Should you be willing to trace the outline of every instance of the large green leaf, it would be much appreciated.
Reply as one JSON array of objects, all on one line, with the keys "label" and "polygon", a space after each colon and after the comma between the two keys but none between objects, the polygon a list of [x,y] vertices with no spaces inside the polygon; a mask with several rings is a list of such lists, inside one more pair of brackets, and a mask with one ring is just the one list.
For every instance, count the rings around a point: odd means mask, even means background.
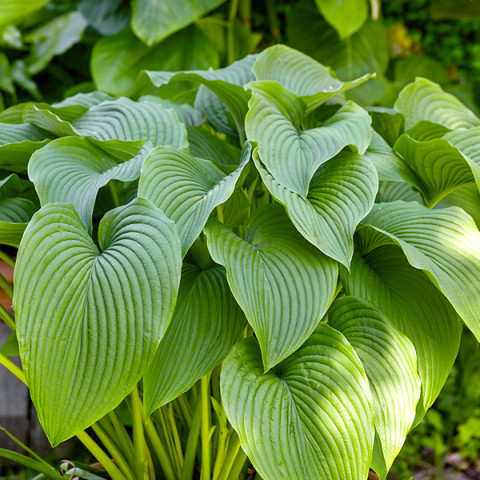
[{"label": "large green leaf", "polygon": [[332,480],[363,480],[367,478],[371,460],[374,435],[371,396],[367,378],[358,356],[342,334],[325,324],[320,324],[300,349],[272,370],[264,374],[260,351],[255,338],[248,338],[235,347],[224,363],[221,375],[221,391],[223,403],[229,420],[239,435],[244,450],[264,480],[290,479],[295,480],[325,479]]},{"label": "large green leaf", "polygon": [[178,115],[180,119],[185,125],[186,127],[193,126],[198,126],[203,124],[206,120],[201,112],[190,105],[185,103],[182,104],[174,102],[170,100],[155,96],[151,95],[146,95],[139,98],[138,102],[155,103],[161,106],[166,109],[170,108],[174,110]]},{"label": "large green leaf", "polygon": [[0,25],[6,25],[15,22],[31,13],[46,4],[48,0],[0,0]]},{"label": "large green leaf", "polygon": [[225,0],[178,0],[175,4],[174,8],[163,0],[133,0],[132,9],[133,13],[132,20],[132,28],[136,35],[145,43],[150,46],[162,40],[173,33],[185,27],[209,11],[222,4]]},{"label": "large green leaf", "polygon": [[19,249],[14,278],[15,291],[14,304],[21,357],[31,394],[42,425],[52,445],[56,445],[84,429],[117,406],[143,376],[171,319],[180,278],[181,259],[179,239],[174,224],[147,200],[138,199],[128,205],[109,212],[101,221],[98,233],[100,251],[89,236],[72,206],[63,204],[49,204],[37,212],[28,226]]},{"label": "large green leaf", "polygon": [[262,162],[278,183],[305,198],[313,175],[322,164],[336,155],[345,147],[350,146],[362,153],[366,151],[371,139],[371,118],[364,110],[351,102],[347,102],[330,118],[324,122],[320,127],[302,131],[301,122],[306,112],[304,101],[275,81],[261,81],[252,83],[253,94],[249,104],[249,110],[246,120],[246,131],[248,139],[258,143],[258,152]]},{"label": "large green leaf", "polygon": [[342,39],[350,36],[354,33],[359,30],[368,18],[368,4],[366,0],[315,0],[320,11],[328,23],[334,27]]},{"label": "large green leaf", "polygon": [[348,97],[359,103],[371,105],[377,102],[385,95],[388,87],[383,75],[386,71],[389,61],[389,47],[386,29],[382,22],[369,19],[361,29],[348,38],[341,40],[335,30],[326,23],[311,0],[299,2],[287,17],[287,33],[290,45],[295,48],[314,58],[323,64],[332,67],[342,80],[352,80],[368,73],[376,73],[378,77],[348,93]]},{"label": "large green leaf", "polygon": [[369,301],[388,318],[396,329],[404,333],[412,342],[416,350],[419,375],[422,381],[422,396],[417,408],[417,422],[419,421],[438,396],[452,368],[459,348],[462,326],[456,313],[448,302],[422,271],[412,268],[399,248],[392,246],[383,246],[375,248],[375,239],[363,238],[364,250],[369,252],[363,257],[357,253],[353,257],[349,273],[345,268],[341,268],[340,279],[346,294],[360,297]]},{"label": "large green leaf", "polygon": [[144,379],[144,399],[147,416],[157,409],[186,391],[198,380],[210,371],[223,360],[240,337],[245,326],[245,317],[229,290],[224,268],[212,265],[202,268],[185,262],[177,302],[177,306],[169,327],[159,346],[155,357]]},{"label": "large green leaf", "polygon": [[[221,132],[231,134],[243,134],[244,128],[244,119],[248,109],[248,100],[250,95],[242,86],[254,78],[251,68],[255,60],[255,55],[250,55],[225,68],[216,70],[175,72],[159,71],[145,71],[139,76],[135,90],[136,96],[152,86],[159,88],[174,82],[192,82],[201,84],[195,103],[195,107],[204,113],[212,124]],[[231,115],[234,122],[233,126],[228,123],[227,110]]]},{"label": "large green leaf", "polygon": [[163,147],[153,150],[144,163],[138,189],[138,195],[151,201],[176,223],[180,236],[184,255],[200,234],[207,221],[210,214],[217,206],[227,201],[234,191],[236,183],[245,166],[250,158],[251,148],[247,141],[244,148],[240,165],[231,174],[226,175],[210,160],[195,158],[185,150]]},{"label": "large green leaf", "polygon": [[421,120],[425,120],[443,125],[451,129],[469,128],[480,126],[480,119],[470,110],[466,107],[454,96],[443,91],[439,85],[431,81],[424,78],[417,78],[415,82],[408,85],[401,91],[395,104],[395,109],[403,114],[405,118],[405,127],[408,129],[414,126]]},{"label": "large green leaf", "polygon": [[357,297],[346,296],[335,301],[329,311],[328,324],[342,333],[354,348],[362,362],[370,384],[373,400],[376,436],[373,452],[372,468],[384,479],[394,460],[398,454],[415,419],[416,408],[421,392],[421,382],[417,372],[417,361],[415,349],[407,337],[391,326],[389,320],[369,303]]},{"label": "large green leaf", "polygon": [[348,266],[353,254],[353,235],[358,224],[367,214],[373,206],[378,186],[377,174],[373,165],[366,157],[351,153],[342,153],[335,158],[325,163],[319,168],[311,182],[308,194],[306,199],[279,184],[263,167],[255,152],[253,158],[264,183],[273,196],[284,205],[297,230],[311,243],[328,256]]},{"label": "large green leaf", "polygon": [[143,161],[151,149],[149,144],[142,148],[138,154],[129,160],[123,161],[109,155],[93,144],[87,138],[65,137],[54,141],[33,155],[28,168],[29,178],[34,184],[42,205],[55,202],[68,203],[74,206],[82,222],[89,232],[91,227],[93,210],[99,189],[107,184],[111,180],[132,181],[139,178]]},{"label": "large green leaf", "polygon": [[458,188],[442,199],[435,207],[444,208],[452,206],[456,206],[460,207],[472,216],[479,229],[480,227],[480,195],[478,189],[475,184],[470,184]]},{"label": "large green leaf", "polygon": [[169,37],[157,45],[149,47],[136,38],[133,33],[127,30],[115,35],[101,38],[93,48],[91,66],[93,78],[98,89],[113,95],[130,95],[138,75],[143,70],[166,70],[199,69],[218,68],[219,60],[217,50],[209,41],[203,32],[197,26],[191,26]]},{"label": "large green leaf", "polygon": [[70,136],[74,135],[89,136],[99,140],[111,140],[116,139],[126,141],[146,140],[151,142],[154,146],[161,145],[171,145],[181,147],[188,147],[186,127],[181,121],[177,113],[172,108],[165,108],[159,104],[151,102],[135,102],[127,98],[121,98],[113,101],[106,101],[91,107],[88,111],[71,122],[67,122],[48,109],[40,109],[34,105],[26,109],[25,114],[26,120],[43,129],[60,136]]},{"label": "large green leaf", "polygon": [[460,316],[478,339],[480,339],[480,285],[478,281],[480,277],[480,233],[471,217],[459,208],[451,208],[431,210],[419,204],[399,201],[385,204],[377,204],[362,223],[370,231],[369,235],[375,237],[376,244],[395,244],[401,247],[412,266],[423,271],[448,299]]},{"label": "large green leaf", "polygon": [[256,210],[246,221],[242,239],[218,221],[211,220],[205,229],[212,258],[218,263],[226,267],[228,281],[233,294],[245,313],[257,336],[262,352],[264,370],[267,371],[296,350],[311,334],[325,313],[335,294],[338,268],[336,263],[323,255],[298,234],[280,205],[270,205]]},{"label": "large green leaf", "polygon": [[373,75],[367,74],[348,82],[339,81],[330,69],[319,63],[312,58],[298,51],[283,45],[276,45],[265,50],[258,56],[252,69],[257,80],[267,80],[276,81],[300,97],[305,102],[308,114],[333,96],[356,87],[370,79]]}]

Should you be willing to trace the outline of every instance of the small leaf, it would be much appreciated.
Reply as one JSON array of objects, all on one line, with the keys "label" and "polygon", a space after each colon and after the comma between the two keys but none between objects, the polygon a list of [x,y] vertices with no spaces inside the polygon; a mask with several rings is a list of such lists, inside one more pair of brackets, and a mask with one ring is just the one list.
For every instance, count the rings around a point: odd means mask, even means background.
[{"label": "small leaf", "polygon": [[325,313],[334,296],[338,269],[337,264],[323,255],[298,234],[281,207],[277,205],[270,205],[256,210],[249,218],[244,228],[243,238],[239,237],[218,221],[211,220],[205,229],[210,253],[214,261],[226,267],[228,281],[232,292],[254,330],[260,344],[265,372],[296,350],[310,335]]},{"label": "small leaf", "polygon": [[406,436],[414,421],[417,403],[421,392],[421,382],[417,372],[417,360],[414,347],[407,337],[391,326],[389,320],[369,303],[357,297],[346,296],[336,300],[329,311],[329,325],[342,333],[360,357],[368,378],[373,399],[376,435],[373,453],[372,467],[383,480],[405,441]]},{"label": "small leaf", "polygon": [[268,480],[288,479],[297,480],[323,479],[340,480],[366,480],[370,466],[374,436],[371,396],[367,378],[358,356],[342,334],[325,324],[320,324],[301,348],[274,369],[264,373],[260,351],[256,340],[250,337],[235,346],[223,365],[221,376],[221,393],[227,417],[240,437],[242,447],[263,479]]},{"label": "small leaf", "polygon": [[480,126],[480,119],[454,96],[443,91],[439,85],[431,81],[424,78],[417,78],[415,82],[408,85],[401,91],[395,104],[395,109],[403,114],[405,118],[405,128],[409,129],[416,125],[420,120],[425,120],[443,125],[451,129],[458,129],[475,127]]},{"label": "small leaf", "polygon": [[172,148],[160,147],[152,151],[144,163],[138,189],[138,195],[148,199],[163,211],[170,218],[176,223],[180,236],[184,255],[201,232],[206,223],[211,212],[219,205],[225,202],[232,195],[237,181],[250,158],[251,148],[247,141],[244,148],[240,165],[230,175],[226,175],[209,160],[194,158],[186,151]]},{"label": "small leaf", "polygon": [[169,402],[191,388],[194,383],[209,372],[223,360],[240,337],[245,326],[245,318],[243,313],[230,292],[223,267],[216,266],[201,269],[189,263],[185,263],[177,301],[177,306],[169,327],[159,346],[155,357],[144,379],[144,394],[145,410],[148,417],[154,410]]},{"label": "small leaf", "polygon": [[378,186],[377,174],[375,168],[367,158],[353,153],[344,153],[325,163],[319,168],[312,180],[306,199],[282,186],[263,168],[256,154],[253,156],[255,163],[264,183],[273,196],[287,208],[287,212],[298,231],[311,243],[326,255],[340,262],[348,267],[353,254],[353,235],[358,224],[370,210],[373,206]]},{"label": "small leaf", "polygon": [[338,33],[341,39],[348,37],[360,29],[368,18],[368,5],[366,0],[315,0],[320,11],[328,23],[333,26]]},{"label": "small leaf", "polygon": [[21,358],[31,395],[47,437],[54,446],[86,428],[118,405],[144,375],[169,324],[174,307],[180,276],[181,260],[179,239],[174,224],[147,200],[138,199],[128,205],[110,212],[101,220],[98,235],[101,253],[86,232],[72,205],[50,204],[38,211],[27,228],[19,250],[14,277],[15,292],[14,305]]}]

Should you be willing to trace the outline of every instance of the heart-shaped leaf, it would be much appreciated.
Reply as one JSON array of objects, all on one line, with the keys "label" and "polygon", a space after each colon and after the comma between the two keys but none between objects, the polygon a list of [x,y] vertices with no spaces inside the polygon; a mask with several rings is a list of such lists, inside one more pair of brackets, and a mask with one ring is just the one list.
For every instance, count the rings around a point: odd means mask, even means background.
[{"label": "heart-shaped leaf", "polygon": [[214,261],[226,267],[228,281],[232,292],[254,330],[260,344],[265,372],[297,349],[310,335],[325,313],[335,294],[338,268],[336,263],[326,257],[301,237],[279,205],[270,205],[256,210],[249,218],[244,228],[243,238],[239,237],[218,221],[210,220],[205,229],[210,253]]},{"label": "heart-shaped leaf", "polygon": [[138,195],[148,199],[163,211],[170,218],[176,223],[180,236],[184,255],[201,232],[206,223],[211,212],[219,205],[227,201],[234,191],[236,183],[245,166],[250,159],[251,147],[246,141],[239,167],[227,176],[209,160],[194,158],[184,150],[165,147],[159,147],[151,152],[144,163],[138,189]]},{"label": "heart-shaped leaf", "polygon": [[143,161],[151,149],[151,145],[144,146],[137,155],[127,161],[122,161],[108,154],[93,144],[87,138],[67,137],[55,140],[44,148],[35,152],[30,162],[28,171],[30,179],[34,184],[42,205],[53,202],[68,203],[73,204],[85,228],[90,231],[93,211],[99,189],[107,184],[111,180],[132,181],[139,178]]},{"label": "heart-shaped leaf", "polygon": [[365,0],[342,0],[333,2],[329,0],[316,0],[317,6],[327,22],[335,28],[341,39],[347,38],[360,29],[367,19],[369,11],[367,1]]},{"label": "heart-shaped leaf", "polygon": [[101,253],[88,234],[72,206],[63,204],[49,204],[36,213],[26,230],[20,246],[14,276],[16,325],[23,367],[40,421],[52,445],[56,445],[89,426],[118,405],[145,373],[168,326],[173,312],[180,276],[181,261],[180,244],[174,224],[158,209],[145,199],[138,199],[128,205],[109,212],[101,221],[98,234]]},{"label": "heart-shaped leaf", "polygon": [[258,152],[262,162],[278,183],[305,198],[313,175],[322,164],[336,155],[345,147],[352,146],[360,153],[365,153],[371,139],[371,118],[364,110],[350,101],[344,105],[320,127],[301,131],[301,123],[307,109],[303,100],[276,82],[270,81],[262,81],[249,84],[253,91],[246,120],[246,131],[248,139],[258,143]]},{"label": "heart-shaped leaf", "polygon": [[320,324],[300,349],[272,370],[264,374],[260,351],[256,340],[250,337],[236,345],[224,363],[221,375],[221,394],[227,417],[239,435],[244,450],[263,479],[268,480],[288,479],[297,480],[323,479],[336,480],[366,480],[370,466],[374,436],[371,396],[367,378],[358,356],[342,334],[325,324]]},{"label": "heart-shaped leaf", "polygon": [[470,128],[480,126],[480,119],[459,100],[454,95],[444,92],[438,84],[424,78],[417,78],[415,82],[411,83],[402,90],[395,103],[395,109],[403,114],[405,118],[405,128],[409,129],[415,126],[419,121],[424,120],[440,124],[452,129]]},{"label": "heart-shaped leaf", "polygon": [[363,257],[357,253],[353,257],[349,272],[341,267],[340,278],[346,294],[362,297],[370,302],[385,315],[395,328],[403,333],[410,339],[416,350],[419,375],[422,381],[422,396],[417,408],[416,424],[421,420],[440,392],[450,372],[459,349],[462,327],[457,315],[449,303],[422,271],[412,268],[399,248],[392,246],[375,247],[374,239],[363,238],[365,251],[371,251]]},{"label": "heart-shaped leaf", "polygon": [[353,236],[356,227],[373,206],[378,186],[377,173],[371,162],[364,156],[346,152],[325,163],[319,168],[311,182],[309,191],[306,199],[279,184],[262,166],[257,156],[253,156],[256,165],[267,188],[276,199],[286,206],[289,215],[298,231],[311,243],[328,256],[348,267],[353,254]]},{"label": "heart-shaped leaf", "polygon": [[159,346],[155,357],[144,379],[144,395],[145,411],[148,416],[155,410],[187,391],[198,380],[210,371],[223,360],[240,337],[245,326],[245,318],[229,289],[224,269],[216,265],[201,269],[189,263],[184,263],[183,273],[177,300],[177,306],[169,327]]},{"label": "heart-shaped leaf", "polygon": [[391,325],[387,317],[367,302],[357,297],[346,296],[336,300],[329,311],[329,325],[342,333],[354,348],[361,360],[368,378],[373,399],[376,436],[373,452],[372,467],[383,480],[404,443],[407,434],[415,419],[416,408],[421,392],[421,382],[417,372],[417,359],[415,350],[410,340]]}]

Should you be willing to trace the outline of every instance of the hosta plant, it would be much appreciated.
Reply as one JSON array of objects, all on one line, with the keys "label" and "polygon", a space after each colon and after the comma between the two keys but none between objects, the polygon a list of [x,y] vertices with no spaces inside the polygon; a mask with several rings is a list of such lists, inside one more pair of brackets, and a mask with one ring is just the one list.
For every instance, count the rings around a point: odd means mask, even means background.
[{"label": "hosta plant", "polygon": [[[288,46],[276,46],[219,70],[174,72],[143,71],[138,78],[131,98],[114,98],[99,92],[80,94],[53,105],[28,103],[1,112],[0,166],[5,173],[0,188],[0,238],[11,254],[17,246],[14,280],[15,321],[2,311],[17,338],[24,372],[16,370],[3,351],[0,360],[27,383],[41,423],[52,446],[77,435],[114,480],[149,478],[220,480],[246,478],[312,480],[366,480],[371,469],[384,480],[409,431],[419,423],[440,392],[457,356],[463,323],[480,339],[480,196],[480,120],[456,98],[428,80],[419,78],[402,90],[393,109],[360,106],[348,99],[350,90],[370,80],[371,74],[342,83],[332,70]],[[197,89],[192,104],[178,103],[184,89]],[[72,475],[94,478],[102,474],[77,468]],[[61,475],[35,459],[45,476]],[[96,439],[84,430],[92,426]]]}]

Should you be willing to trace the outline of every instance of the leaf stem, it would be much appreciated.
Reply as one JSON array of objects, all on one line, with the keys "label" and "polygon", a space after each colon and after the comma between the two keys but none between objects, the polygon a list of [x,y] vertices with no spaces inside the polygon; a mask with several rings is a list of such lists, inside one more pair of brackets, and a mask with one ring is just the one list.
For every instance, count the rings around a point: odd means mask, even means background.
[{"label": "leaf stem", "polygon": [[239,0],[231,0],[230,4],[230,8],[228,22],[229,26],[227,32],[227,61],[230,66],[235,60],[235,43],[234,45],[235,39],[235,21],[239,4]]},{"label": "leaf stem", "polygon": [[14,319],[6,309],[0,303],[0,319],[4,321],[11,329],[12,331],[16,331],[16,327]]},{"label": "leaf stem", "polygon": [[76,434],[77,437],[91,453],[100,463],[113,480],[127,480],[126,478],[120,470],[102,449],[84,430]]},{"label": "leaf stem", "polygon": [[11,300],[13,297],[13,288],[12,286],[4,276],[0,272],[0,288],[4,290],[4,291]]},{"label": "leaf stem", "polygon": [[0,260],[2,260],[8,265],[13,268],[15,267],[15,261],[11,256],[4,252],[5,251],[0,250]]},{"label": "leaf stem", "polygon": [[144,420],[143,405],[138,390],[138,386],[135,386],[131,394],[132,415],[133,425],[133,442],[135,454],[135,475],[137,480],[148,479],[148,465],[145,446],[143,426]]},{"label": "leaf stem", "polygon": [[0,353],[0,364],[4,366],[6,368],[21,381],[26,385],[27,385],[26,377],[25,376],[24,372],[7,357],[4,355]]},{"label": "leaf stem", "polygon": [[190,428],[185,451],[184,462],[184,466],[182,472],[181,480],[191,480],[193,477],[197,447],[200,434],[202,416],[201,405],[201,400],[199,399],[196,404],[194,414]]},{"label": "leaf stem", "polygon": [[201,437],[202,453],[201,476],[201,480],[211,480],[211,461],[210,438],[210,373],[201,379],[201,395],[200,399],[201,403]]},{"label": "leaf stem", "polygon": [[121,205],[117,190],[116,191],[116,186],[113,181],[111,181],[108,183],[112,199],[115,207],[119,207]]}]

